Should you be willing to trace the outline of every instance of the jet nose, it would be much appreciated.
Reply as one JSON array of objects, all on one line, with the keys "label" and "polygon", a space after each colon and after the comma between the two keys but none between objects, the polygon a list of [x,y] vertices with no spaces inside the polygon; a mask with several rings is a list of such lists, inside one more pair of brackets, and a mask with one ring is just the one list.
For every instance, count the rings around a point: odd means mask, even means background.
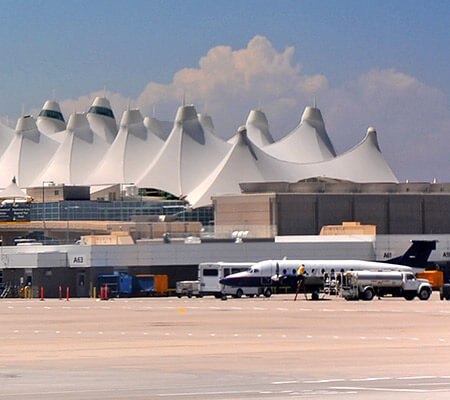
[{"label": "jet nose", "polygon": [[220,283],[220,284],[224,285],[228,285],[230,283],[230,279],[228,278],[223,278],[219,281]]}]

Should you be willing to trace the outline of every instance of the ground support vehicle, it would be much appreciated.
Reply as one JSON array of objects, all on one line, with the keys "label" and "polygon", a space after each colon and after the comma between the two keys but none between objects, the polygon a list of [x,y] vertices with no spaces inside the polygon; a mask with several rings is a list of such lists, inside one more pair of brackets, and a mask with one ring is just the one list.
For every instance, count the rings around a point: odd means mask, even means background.
[{"label": "ground support vehicle", "polygon": [[443,300],[450,300],[450,284],[443,284],[441,288],[440,289],[440,299]]},{"label": "ground support vehicle", "polygon": [[342,288],[342,296],[348,300],[358,300],[360,299],[368,301],[372,300],[374,296],[382,297],[386,295],[391,295],[395,297],[403,297],[407,300],[413,300],[416,296],[421,300],[428,300],[432,292],[431,284],[426,279],[417,279],[412,272],[398,272],[394,271],[386,272],[356,271],[351,271],[344,274]]},{"label": "ground support vehicle", "polygon": [[[198,279],[201,283],[201,293],[204,295],[213,295],[218,298],[223,298],[227,296],[231,296],[236,298],[240,298],[244,295],[250,297],[258,296],[263,293],[263,289],[256,287],[234,287],[226,286],[220,283],[220,280],[231,274],[248,270],[252,265],[254,263],[239,263],[217,262],[211,263],[203,263],[199,264],[198,273]],[[267,293],[271,296],[271,291]]]},{"label": "ground support vehicle", "polygon": [[198,281],[178,281],[176,284],[176,295],[180,298],[184,296],[186,296],[190,298],[194,296],[197,297],[202,297],[202,294],[200,292],[201,285],[200,281],[196,280]]},{"label": "ground support vehicle", "polygon": [[123,273],[121,274],[99,275],[97,278],[97,284],[99,292],[102,287],[108,287],[108,297],[119,297],[142,296],[162,296],[167,295],[168,289],[168,275],[138,275],[134,276]]}]

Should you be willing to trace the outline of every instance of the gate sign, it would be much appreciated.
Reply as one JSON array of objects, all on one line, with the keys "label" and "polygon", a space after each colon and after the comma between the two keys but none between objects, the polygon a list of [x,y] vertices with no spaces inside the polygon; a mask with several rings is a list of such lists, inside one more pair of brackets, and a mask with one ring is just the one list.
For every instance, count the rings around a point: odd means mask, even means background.
[{"label": "gate sign", "polygon": [[31,203],[18,203],[14,204],[13,203],[9,204],[0,205],[0,222],[30,222],[30,217]]}]

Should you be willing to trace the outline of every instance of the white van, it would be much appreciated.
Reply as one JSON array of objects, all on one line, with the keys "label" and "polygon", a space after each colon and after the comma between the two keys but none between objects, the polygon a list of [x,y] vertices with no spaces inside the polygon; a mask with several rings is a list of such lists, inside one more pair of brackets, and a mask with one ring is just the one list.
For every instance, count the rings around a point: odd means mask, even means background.
[{"label": "white van", "polygon": [[198,273],[198,281],[200,281],[200,293],[203,295],[213,295],[218,298],[228,295],[239,298],[245,295],[249,297],[259,296],[261,290],[257,287],[231,287],[220,284],[221,279],[231,274],[248,270],[254,263],[239,263],[217,262],[212,263],[203,263],[199,264]]}]

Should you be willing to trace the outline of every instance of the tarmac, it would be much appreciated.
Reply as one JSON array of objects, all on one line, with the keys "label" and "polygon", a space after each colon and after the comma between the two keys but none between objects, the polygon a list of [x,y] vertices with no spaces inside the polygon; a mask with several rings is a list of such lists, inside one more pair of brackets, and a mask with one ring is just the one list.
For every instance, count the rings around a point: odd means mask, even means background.
[{"label": "tarmac", "polygon": [[46,300],[0,299],[0,399],[91,399],[96,398],[119,399],[338,399],[450,399],[450,301],[440,301],[437,293],[428,301],[388,298],[351,302],[332,297],[313,302],[301,296],[295,303],[292,295],[275,295],[270,298],[249,298],[222,300],[209,297],[199,299],[157,298],[118,299],[106,301],[92,299]]}]

